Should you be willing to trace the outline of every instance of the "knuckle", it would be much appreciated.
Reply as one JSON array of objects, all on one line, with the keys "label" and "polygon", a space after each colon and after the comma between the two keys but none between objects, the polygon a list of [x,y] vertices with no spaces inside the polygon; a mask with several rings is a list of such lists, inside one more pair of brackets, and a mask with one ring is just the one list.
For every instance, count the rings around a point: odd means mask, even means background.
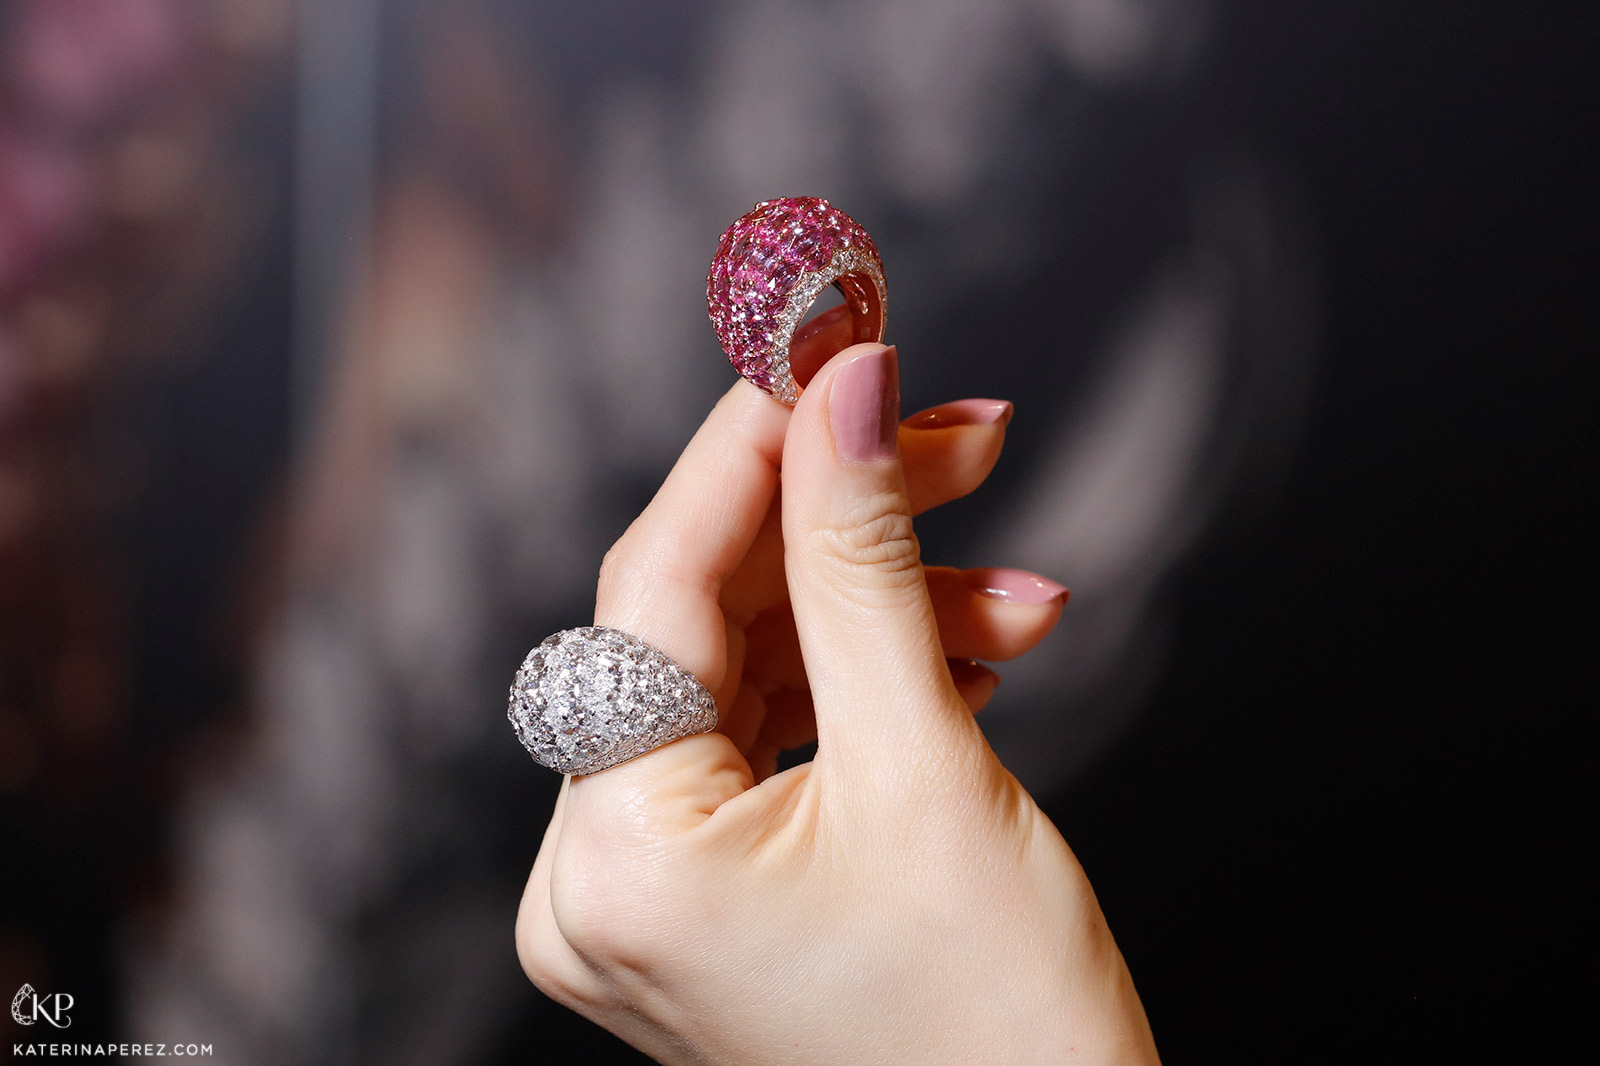
[{"label": "knuckle", "polygon": [[569,1002],[575,990],[562,969],[557,963],[554,954],[534,933],[523,930],[519,925],[516,941],[518,957],[524,973],[534,986],[551,998],[561,1002]]},{"label": "knuckle", "polygon": [[841,521],[816,528],[813,533],[817,554],[823,559],[851,570],[878,585],[891,588],[920,581],[920,547],[902,497],[897,493],[882,493],[869,498]]},{"label": "knuckle", "polygon": [[669,586],[691,592],[701,591],[704,583],[698,575],[684,573],[681,563],[685,548],[679,538],[657,534],[652,537],[631,528],[607,552],[602,560],[597,583],[597,601],[603,603],[626,603],[636,601],[642,595]]},{"label": "knuckle", "polygon": [[525,905],[519,914],[515,932],[515,942],[518,959],[525,975],[537,989],[554,1000],[576,1010],[593,1000],[593,989],[577,966],[570,946],[564,941],[549,909],[537,912]]},{"label": "knuckle", "polygon": [[583,863],[552,882],[551,901],[552,925],[565,944],[593,971],[608,975],[623,972],[646,973],[654,968],[655,949],[660,944],[662,927],[659,896],[644,879],[621,872],[628,868],[619,863]]},{"label": "knuckle", "polygon": [[648,564],[626,535],[605,552],[601,565],[598,578],[598,594],[602,597],[616,594],[634,585],[643,574]]}]

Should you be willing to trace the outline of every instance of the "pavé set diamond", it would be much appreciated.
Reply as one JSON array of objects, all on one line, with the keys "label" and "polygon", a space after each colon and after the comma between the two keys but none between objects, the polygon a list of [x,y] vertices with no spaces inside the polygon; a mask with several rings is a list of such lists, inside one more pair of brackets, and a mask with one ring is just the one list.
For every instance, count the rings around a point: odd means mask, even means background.
[{"label": "pav\u00e9 set diamond", "polygon": [[[791,405],[799,398],[789,359],[791,342],[807,311],[830,283],[843,292],[854,323],[854,341],[881,341],[888,302],[881,258],[873,239],[853,219],[821,198],[796,197],[763,201],[724,231],[707,278],[708,310],[718,338],[733,365],[746,379]],[[508,715],[520,741],[537,762],[566,774],[592,774],[644,754],[671,741],[715,729],[718,719],[714,698],[699,680],[658,650],[625,633],[603,627],[583,627],[555,633],[529,652],[511,687]]]},{"label": "pav\u00e9 set diamond", "polygon": [[789,362],[790,342],[812,304],[828,285],[837,285],[845,295],[857,325],[855,340],[881,340],[888,303],[880,253],[871,237],[857,222],[822,198],[792,197],[763,201],[727,228],[720,241],[707,278],[708,311],[718,338],[732,365],[748,380],[790,405],[799,397]]},{"label": "pav\u00e9 set diamond", "polygon": [[659,651],[623,632],[603,627],[583,627],[552,634],[529,653],[511,685],[508,716],[520,740],[537,762],[566,774],[590,774],[631,759],[671,741],[715,729],[718,713],[711,694],[697,678]]}]

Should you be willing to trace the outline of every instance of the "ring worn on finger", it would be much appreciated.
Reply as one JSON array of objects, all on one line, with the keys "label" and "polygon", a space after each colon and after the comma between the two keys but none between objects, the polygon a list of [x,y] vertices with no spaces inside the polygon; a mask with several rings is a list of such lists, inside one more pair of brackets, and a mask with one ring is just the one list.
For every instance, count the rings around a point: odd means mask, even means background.
[{"label": "ring worn on finger", "polygon": [[714,698],[699,679],[657,649],[623,632],[603,627],[585,627],[561,631],[545,639],[528,654],[511,687],[508,715],[520,740],[537,762],[565,774],[592,774],[637,757],[679,738],[711,731],[719,722]]},{"label": "ring worn on finger", "polygon": [[[763,200],[722,234],[707,280],[708,311],[720,342],[733,365],[743,376],[785,403],[794,404],[799,394],[789,363],[789,348],[803,316],[828,284],[840,288],[850,309],[855,341],[881,341],[888,300],[880,255],[870,235],[849,216],[818,197]],[[553,634],[530,652],[512,684],[507,714],[520,740],[537,762],[566,774],[592,774],[642,755],[676,739],[715,729],[718,719],[714,699],[701,681],[660,651],[623,632],[602,627],[584,627]]]}]

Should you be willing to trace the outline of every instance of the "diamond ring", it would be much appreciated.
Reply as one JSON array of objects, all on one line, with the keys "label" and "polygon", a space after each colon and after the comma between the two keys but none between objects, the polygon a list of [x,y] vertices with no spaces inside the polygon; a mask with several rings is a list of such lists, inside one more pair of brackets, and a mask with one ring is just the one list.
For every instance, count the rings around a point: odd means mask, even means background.
[{"label": "diamond ring", "polygon": [[763,201],[728,227],[720,241],[707,278],[708,311],[718,338],[731,363],[742,376],[785,403],[795,404],[799,393],[790,368],[789,353],[794,332],[815,300],[831,283],[843,293],[854,323],[853,343],[883,340],[887,298],[881,258],[874,241],[857,222],[822,198],[796,197]]},{"label": "diamond ring", "polygon": [[565,774],[592,774],[644,754],[673,740],[713,730],[719,721],[714,700],[704,685],[692,674],[657,649],[621,631],[602,627],[581,627],[552,634],[531,651],[516,674],[510,693],[508,716],[521,742],[537,762]]}]

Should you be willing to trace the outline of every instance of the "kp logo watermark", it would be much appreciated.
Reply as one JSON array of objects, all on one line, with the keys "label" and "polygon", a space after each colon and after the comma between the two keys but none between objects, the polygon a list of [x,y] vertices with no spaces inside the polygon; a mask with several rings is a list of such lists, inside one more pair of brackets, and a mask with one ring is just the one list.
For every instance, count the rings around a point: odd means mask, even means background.
[{"label": "kp logo watermark", "polygon": [[74,996],[63,993],[41,996],[30,985],[24,984],[14,996],[11,1006],[13,1019],[20,1024],[30,1026],[42,1020],[58,1029],[66,1029],[72,1024],[68,1013],[75,1004]]},{"label": "kp logo watermark", "polygon": [[[214,1057],[214,1045],[188,1042],[168,1043],[109,1043],[47,1042],[12,1044],[12,1058],[52,1056],[106,1057],[124,1060],[130,1057]],[[14,1021],[24,1026],[32,1026],[41,1021],[59,1030],[67,1029],[72,1023],[69,1013],[75,1005],[75,997],[64,993],[41,995],[30,985],[24,984],[13,997],[11,1011]]]}]

